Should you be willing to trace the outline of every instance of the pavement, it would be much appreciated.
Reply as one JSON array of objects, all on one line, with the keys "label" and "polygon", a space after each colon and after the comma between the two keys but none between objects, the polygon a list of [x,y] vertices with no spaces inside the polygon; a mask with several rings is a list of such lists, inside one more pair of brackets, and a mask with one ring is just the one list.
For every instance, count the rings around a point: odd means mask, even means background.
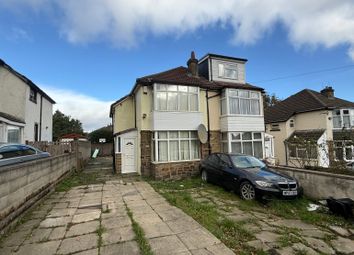
[{"label": "pavement", "polygon": [[[54,192],[39,205],[35,207],[24,223],[17,226],[11,234],[1,239],[0,248],[0,255],[13,254],[38,255],[67,254],[87,255],[106,254],[127,254],[132,255],[141,254],[132,225],[133,220],[144,230],[146,238],[154,254],[221,254],[226,255],[234,253],[197,222],[178,208],[172,206],[145,181],[135,181],[135,178],[125,179],[110,174],[111,168],[101,165],[99,160],[90,164],[85,171],[94,171],[101,173],[99,178],[104,179],[103,183],[79,186],[72,188],[66,192]],[[132,214],[132,218],[128,215],[129,210]]]}]

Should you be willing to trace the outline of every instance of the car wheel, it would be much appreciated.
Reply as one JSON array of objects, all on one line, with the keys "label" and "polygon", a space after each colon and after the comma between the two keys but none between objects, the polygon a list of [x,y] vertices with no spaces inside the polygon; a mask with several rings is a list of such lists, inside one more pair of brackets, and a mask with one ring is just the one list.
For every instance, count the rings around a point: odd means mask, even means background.
[{"label": "car wheel", "polygon": [[201,178],[203,182],[208,182],[208,175],[206,170],[202,170],[201,174]]},{"label": "car wheel", "polygon": [[254,187],[250,182],[246,181],[244,182],[242,182],[240,186],[240,195],[242,199],[247,200],[254,200],[256,196],[255,192],[255,188]]}]

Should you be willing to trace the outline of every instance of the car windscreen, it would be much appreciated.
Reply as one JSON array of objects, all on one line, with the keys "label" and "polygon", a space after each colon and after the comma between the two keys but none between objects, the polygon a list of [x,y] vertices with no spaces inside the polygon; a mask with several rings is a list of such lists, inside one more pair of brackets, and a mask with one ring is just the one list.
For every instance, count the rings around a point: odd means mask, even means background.
[{"label": "car windscreen", "polygon": [[265,167],[265,164],[263,162],[256,158],[251,156],[243,155],[231,155],[231,159],[234,165],[238,168],[246,169],[247,168],[261,168]]}]

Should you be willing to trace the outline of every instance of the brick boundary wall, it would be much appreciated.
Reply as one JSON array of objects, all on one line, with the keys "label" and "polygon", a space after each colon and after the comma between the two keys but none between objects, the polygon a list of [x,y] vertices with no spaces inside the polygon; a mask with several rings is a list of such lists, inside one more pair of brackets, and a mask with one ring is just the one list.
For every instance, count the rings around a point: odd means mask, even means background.
[{"label": "brick boundary wall", "polygon": [[54,188],[55,184],[76,167],[77,162],[75,153],[41,159],[8,166],[4,166],[0,168],[0,230],[4,229],[21,214]]},{"label": "brick boundary wall", "polygon": [[283,166],[278,166],[276,167],[271,167],[277,172],[284,173],[297,179],[304,190],[304,194],[309,197],[315,199],[325,199],[329,197],[339,198],[343,198],[348,197],[354,200],[354,176],[345,175],[309,170]]}]

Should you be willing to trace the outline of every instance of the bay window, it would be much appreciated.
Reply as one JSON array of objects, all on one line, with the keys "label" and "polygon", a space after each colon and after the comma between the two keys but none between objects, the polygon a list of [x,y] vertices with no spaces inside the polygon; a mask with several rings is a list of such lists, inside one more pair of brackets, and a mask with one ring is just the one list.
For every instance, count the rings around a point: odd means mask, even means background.
[{"label": "bay window", "polygon": [[168,85],[156,84],[155,87],[155,110],[164,111],[179,111],[184,112],[182,111],[188,112],[199,111],[199,87],[184,86],[172,85]]},{"label": "bay window", "polygon": [[228,152],[230,143],[230,153],[240,153],[254,156],[259,158],[263,158],[263,144],[262,133],[258,132],[231,132],[227,133],[225,131],[222,135],[221,140],[222,144],[222,148],[224,152]]},{"label": "bay window", "polygon": [[178,161],[182,161],[200,159],[200,155],[199,142],[196,131],[156,131],[153,136],[153,141],[155,152],[154,151],[155,161],[159,162]]},{"label": "bay window", "polygon": [[232,89],[228,89],[222,93],[221,105],[221,109],[222,115],[261,115],[261,106],[260,93],[255,91],[241,90]]}]

